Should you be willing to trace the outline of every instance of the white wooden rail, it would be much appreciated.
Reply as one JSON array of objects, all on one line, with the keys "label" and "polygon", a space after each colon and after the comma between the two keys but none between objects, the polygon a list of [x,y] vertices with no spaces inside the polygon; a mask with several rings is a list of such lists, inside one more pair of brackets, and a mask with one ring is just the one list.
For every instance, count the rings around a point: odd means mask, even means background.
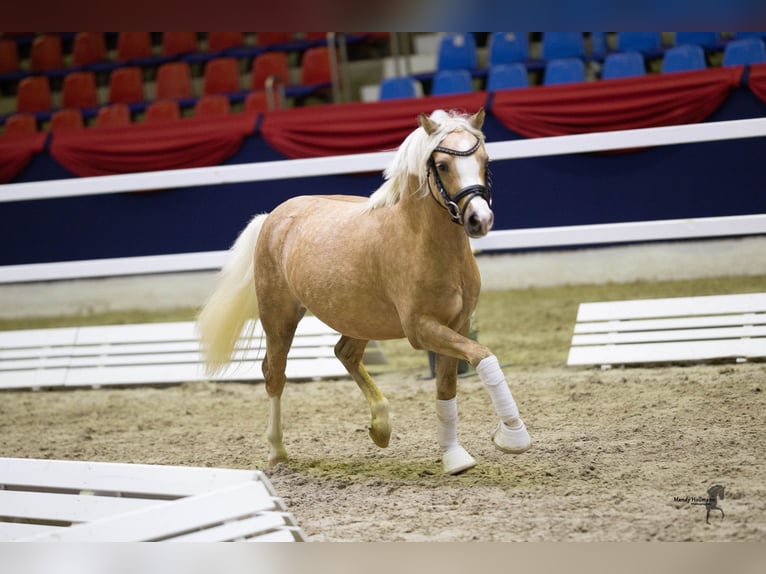
[{"label": "white wooden rail", "polygon": [[[241,338],[231,366],[225,371],[213,377],[207,376],[204,371],[194,322],[182,322],[61,328],[32,330],[0,331],[0,389],[68,387],[93,387],[148,384],[170,384],[203,380],[232,381],[262,381],[261,363],[266,350],[259,323],[251,338]],[[334,354],[334,346],[341,335],[314,317],[308,315],[300,322],[288,356],[287,377],[292,380],[347,377],[348,373]],[[364,357],[368,364],[386,362],[377,342],[371,342]]]},{"label": "white wooden rail", "polygon": [[766,357],[766,293],[743,294],[587,303],[580,304],[567,365],[598,365],[605,366],[644,363],[690,362],[729,359],[740,361],[755,358]]},{"label": "white wooden rail", "polygon": [[[0,185],[0,202],[21,201],[156,189],[161,189],[374,171],[384,169],[393,157],[393,151],[355,155],[265,162],[236,165],[12,184]],[[497,231],[473,243],[475,250],[483,251],[594,244],[745,235],[766,233],[766,214],[750,216],[690,219]],[[487,143],[488,151],[495,161],[650,146],[671,145],[766,136],[766,118],[751,119],[551,137]],[[225,250],[197,253],[5,266],[0,268],[0,284],[63,279],[218,269],[225,259]]]},{"label": "white wooden rail", "polygon": [[172,466],[0,458],[0,541],[136,542],[143,541],[303,541],[305,535],[274,490],[268,478],[260,471]]}]

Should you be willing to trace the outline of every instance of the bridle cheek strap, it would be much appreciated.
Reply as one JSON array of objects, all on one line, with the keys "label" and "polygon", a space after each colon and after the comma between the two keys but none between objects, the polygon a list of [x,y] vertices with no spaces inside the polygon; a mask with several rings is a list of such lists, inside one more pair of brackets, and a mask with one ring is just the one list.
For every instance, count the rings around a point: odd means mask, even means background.
[{"label": "bridle cheek strap", "polygon": [[[449,212],[451,221],[463,225],[464,210],[460,209],[460,203],[465,197],[464,206],[468,205],[473,198],[477,196],[482,197],[491,208],[492,203],[491,190],[491,174],[488,167],[485,172],[485,185],[475,184],[461,189],[454,196],[450,197],[445,190],[437,169],[432,155],[428,161],[426,177],[430,195]],[[455,156],[464,157],[472,155],[481,146],[481,140],[477,138],[476,144],[468,150],[460,151],[449,148],[438,146],[433,150]],[[444,203],[438,201],[430,186],[430,172],[433,172],[435,184]]]}]

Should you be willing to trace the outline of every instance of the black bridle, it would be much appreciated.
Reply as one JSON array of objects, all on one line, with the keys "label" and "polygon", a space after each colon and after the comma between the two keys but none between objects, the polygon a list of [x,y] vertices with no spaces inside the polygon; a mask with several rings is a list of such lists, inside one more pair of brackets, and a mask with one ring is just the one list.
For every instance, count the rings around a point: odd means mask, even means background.
[{"label": "black bridle", "polygon": [[[475,196],[481,196],[491,208],[492,203],[491,190],[492,184],[491,173],[487,165],[485,169],[485,185],[476,184],[462,188],[454,196],[450,197],[445,190],[432,154],[429,158],[427,165],[427,182],[430,194],[438,204],[445,208],[449,214],[452,222],[463,225],[464,210],[460,209],[460,202],[463,198],[469,197],[464,203],[466,207]],[[476,144],[466,151],[461,151],[441,146],[437,146],[434,150],[454,156],[463,157],[469,156],[476,152],[481,144],[481,139],[477,138]],[[439,202],[430,185],[430,172],[433,172],[435,184],[444,202]]]}]

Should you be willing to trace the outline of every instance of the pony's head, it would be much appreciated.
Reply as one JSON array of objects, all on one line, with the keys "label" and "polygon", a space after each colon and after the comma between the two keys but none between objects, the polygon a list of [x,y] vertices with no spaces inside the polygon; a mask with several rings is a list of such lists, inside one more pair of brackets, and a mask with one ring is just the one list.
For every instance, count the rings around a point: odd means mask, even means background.
[{"label": "pony's head", "polygon": [[397,204],[409,186],[410,177],[417,178],[417,192],[424,197],[429,195],[447,210],[450,218],[457,223],[462,224],[470,237],[484,236],[492,226],[494,216],[491,209],[489,172],[487,168],[488,159],[484,145],[484,136],[481,130],[486,112],[481,108],[476,114],[468,115],[452,111],[436,110],[429,117],[422,113],[419,118],[420,126],[407,137],[397,151],[392,162],[384,172],[385,182],[368,200],[368,210]]}]

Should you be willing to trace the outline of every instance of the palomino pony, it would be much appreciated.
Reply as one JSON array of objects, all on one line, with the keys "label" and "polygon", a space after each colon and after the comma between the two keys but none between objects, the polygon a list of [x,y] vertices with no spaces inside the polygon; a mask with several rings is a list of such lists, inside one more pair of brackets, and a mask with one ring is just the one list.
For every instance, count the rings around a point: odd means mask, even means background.
[{"label": "palomino pony", "polygon": [[420,126],[405,139],[385,173],[385,182],[368,198],[335,195],[294,197],[269,213],[256,216],[235,241],[216,288],[197,319],[203,354],[211,375],[228,365],[238,339],[248,319],[260,318],[266,339],[266,353],[262,366],[270,404],[267,437],[270,447],[269,465],[288,460],[282,439],[280,399],[285,383],[286,360],[297,325],[307,309],[342,335],[334,351],[367,399],[371,412],[370,436],[378,447],[387,447],[391,433],[388,402],[361,362],[368,341],[406,337],[414,348],[436,353],[436,387],[437,439],[442,450],[444,473],[457,474],[477,464],[457,441],[457,361],[469,361],[486,387],[500,420],[492,436],[495,446],[506,452],[521,453],[532,443],[496,358],[489,349],[466,336],[480,290],[480,277],[468,237],[483,237],[493,225],[488,164],[482,129],[484,109],[470,116],[441,110],[419,117]]}]

